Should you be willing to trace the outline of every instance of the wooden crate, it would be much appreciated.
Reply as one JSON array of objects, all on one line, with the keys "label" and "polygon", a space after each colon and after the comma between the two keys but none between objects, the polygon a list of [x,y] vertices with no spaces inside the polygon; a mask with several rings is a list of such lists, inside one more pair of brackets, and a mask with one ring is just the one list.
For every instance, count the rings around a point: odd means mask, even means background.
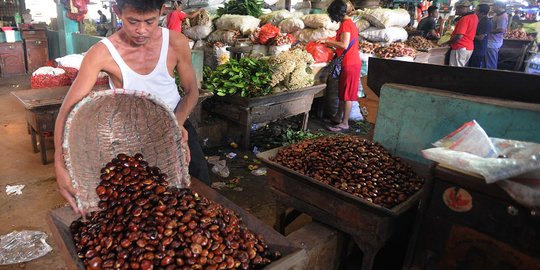
[{"label": "wooden crate", "polygon": [[[424,189],[419,190],[404,202],[390,209],[385,208],[321,182],[292,170],[277,163],[272,160],[276,155],[280,148],[276,148],[256,155],[268,166],[267,179],[273,192],[280,203],[312,216],[316,220],[329,225],[352,236],[363,253],[362,266],[363,270],[371,269],[375,256],[393,234],[406,227],[403,217],[418,204],[423,193]],[[418,175],[429,176],[428,167],[411,163]],[[281,212],[285,210],[278,207],[277,217],[284,217]],[[282,223],[278,219],[278,224]]]},{"label": "wooden crate", "polygon": [[[305,254],[301,249],[286,238],[261,221],[256,218],[229,200],[198,180],[192,177],[192,190],[207,198],[237,212],[249,229],[263,236],[271,250],[277,250],[281,252],[282,258],[263,268],[269,270],[293,269],[303,261]],[[70,207],[63,207],[57,209],[51,210],[48,215],[47,221],[52,233],[53,237],[59,248],[61,254],[65,260],[69,269],[85,269],[81,261],[77,256],[77,254],[69,227],[72,222],[78,218],[73,212]]]}]

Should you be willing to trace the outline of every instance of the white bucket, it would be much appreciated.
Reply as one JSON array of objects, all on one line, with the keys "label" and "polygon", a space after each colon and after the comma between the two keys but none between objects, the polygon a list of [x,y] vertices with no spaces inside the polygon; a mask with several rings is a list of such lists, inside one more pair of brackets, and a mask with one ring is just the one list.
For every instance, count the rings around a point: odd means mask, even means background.
[{"label": "white bucket", "polygon": [[13,30],[4,30],[5,35],[6,39],[6,42],[13,43],[11,42],[16,42],[16,38],[15,31]]}]

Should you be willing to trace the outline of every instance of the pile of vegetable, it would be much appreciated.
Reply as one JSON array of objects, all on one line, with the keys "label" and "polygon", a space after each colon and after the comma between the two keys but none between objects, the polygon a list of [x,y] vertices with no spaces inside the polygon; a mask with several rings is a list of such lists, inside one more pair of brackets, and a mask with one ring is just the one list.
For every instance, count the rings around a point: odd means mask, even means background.
[{"label": "pile of vegetable", "polygon": [[362,53],[369,54],[374,54],[376,49],[381,47],[381,45],[377,43],[373,43],[366,41],[360,41],[359,44],[359,49]]},{"label": "pile of vegetable", "polygon": [[272,73],[267,61],[249,58],[243,58],[238,61],[231,59],[228,63],[218,66],[216,70],[211,72],[204,81],[205,88],[219,96],[233,95],[238,94],[243,97],[254,97],[263,96],[271,93],[272,89],[270,85]]},{"label": "pile of vegetable", "polygon": [[249,15],[254,17],[258,17],[262,15],[262,10],[264,1],[260,0],[231,0],[223,4],[225,5],[217,10],[218,15],[221,16],[225,14]]},{"label": "pile of vegetable", "polygon": [[384,58],[389,59],[399,57],[415,57],[416,53],[416,51],[412,48],[407,46],[403,43],[399,42],[400,43],[393,43],[386,47],[381,47],[374,50],[376,56],[380,58]]},{"label": "pile of vegetable", "polygon": [[513,30],[506,32],[506,33],[504,37],[505,39],[524,40],[529,40],[531,39],[523,29],[513,29]]},{"label": "pile of vegetable", "polygon": [[434,45],[432,42],[421,36],[412,36],[414,37],[410,37],[405,43],[407,45],[417,50],[426,50],[426,51],[434,47]]},{"label": "pile of vegetable", "polygon": [[313,85],[314,81],[314,77],[309,66],[315,62],[311,54],[303,49],[296,48],[291,50],[283,52],[276,56],[270,58],[268,62],[272,72],[270,83],[270,87],[274,87],[274,92],[279,92],[301,88]]}]

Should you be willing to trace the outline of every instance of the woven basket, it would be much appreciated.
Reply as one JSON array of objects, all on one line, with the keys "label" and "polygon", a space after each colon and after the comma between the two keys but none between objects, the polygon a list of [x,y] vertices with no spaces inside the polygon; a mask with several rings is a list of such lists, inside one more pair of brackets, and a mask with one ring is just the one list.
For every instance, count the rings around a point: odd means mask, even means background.
[{"label": "woven basket", "polygon": [[170,111],[163,101],[146,92],[118,89],[93,92],[76,104],[68,116],[65,124],[63,145],[65,164],[74,186],[81,194],[76,198],[79,208],[87,211],[95,210],[99,201],[95,189],[100,181],[100,170],[118,154],[123,153],[133,156],[137,153],[142,153],[149,166],[158,166],[162,172],[167,174],[170,185],[180,187],[189,187],[190,181],[185,155],[185,149],[181,143],[181,133],[174,113]]}]

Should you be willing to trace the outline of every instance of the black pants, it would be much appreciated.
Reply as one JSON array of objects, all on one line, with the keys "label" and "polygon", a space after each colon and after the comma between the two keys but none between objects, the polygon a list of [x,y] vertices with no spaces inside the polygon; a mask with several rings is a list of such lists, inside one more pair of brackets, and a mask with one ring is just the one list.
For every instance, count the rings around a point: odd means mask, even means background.
[{"label": "black pants", "polygon": [[473,53],[468,63],[469,68],[470,67],[474,67],[481,68],[485,66],[485,60],[484,62],[485,56],[486,55],[481,55],[475,54]]},{"label": "black pants", "polygon": [[189,165],[189,171],[190,175],[200,180],[205,184],[210,185],[209,173],[208,168],[207,162],[201,147],[198,141],[198,137],[197,133],[195,129],[192,125],[189,120],[185,120],[184,127],[188,132],[188,145],[190,150],[191,156],[191,161]]}]

